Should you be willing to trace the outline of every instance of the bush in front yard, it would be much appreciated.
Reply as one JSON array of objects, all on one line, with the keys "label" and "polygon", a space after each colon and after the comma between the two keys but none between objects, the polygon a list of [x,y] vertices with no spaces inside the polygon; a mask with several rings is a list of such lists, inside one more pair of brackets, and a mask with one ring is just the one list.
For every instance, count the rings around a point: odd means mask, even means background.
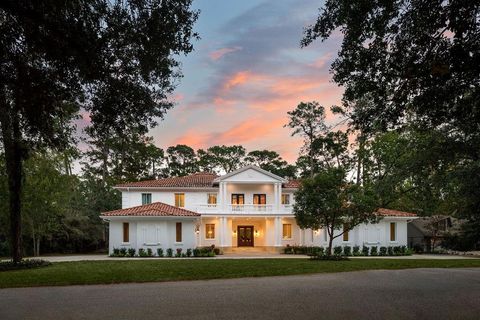
[{"label": "bush in front yard", "polygon": [[192,255],[192,249],[190,248],[189,247],[186,251],[186,255],[187,257],[191,257]]},{"label": "bush in front yard", "polygon": [[130,257],[134,257],[136,253],[136,252],[135,248],[129,248],[127,251],[127,255]]},{"label": "bush in front yard", "polygon": [[120,255],[120,249],[118,248],[113,248],[113,251],[111,255],[113,257],[119,257]]},{"label": "bush in front yard", "polygon": [[147,248],[147,257],[153,257],[153,252],[151,248]]},{"label": "bush in front yard", "polygon": [[43,260],[39,259],[24,259],[19,262],[20,263],[15,263],[11,260],[7,261],[1,261],[0,264],[0,272],[5,271],[13,270],[26,269],[30,269],[48,266],[52,264],[48,261]]},{"label": "bush in front yard", "polygon": [[166,256],[169,257],[173,257],[173,249],[169,248],[166,250]]},{"label": "bush in front yard", "polygon": [[351,247],[349,246],[345,246],[343,249],[343,254],[346,256],[350,256],[352,255],[351,251]]},{"label": "bush in front yard", "polygon": [[369,247],[365,246],[363,246],[362,249],[362,255],[364,256],[368,256],[369,254]]},{"label": "bush in front yard", "polygon": [[352,251],[353,256],[359,256],[361,255],[360,248],[359,246],[354,246],[353,249],[353,253]]},{"label": "bush in front yard", "polygon": [[377,256],[378,254],[378,247],[376,246],[372,246],[370,250],[370,255],[373,256]]},{"label": "bush in front yard", "polygon": [[394,250],[393,250],[394,248],[390,246],[387,248],[387,253],[389,256],[393,256],[394,254]]},{"label": "bush in front yard", "polygon": [[382,256],[386,256],[387,254],[387,247],[381,246],[380,248],[379,255]]},{"label": "bush in front yard", "polygon": [[141,257],[146,257],[147,255],[146,251],[144,250],[146,249],[140,248],[138,251],[138,256]]},{"label": "bush in front yard", "polygon": [[333,249],[333,251],[334,255],[338,256],[342,255],[342,249],[344,249],[340,246],[335,246]]},{"label": "bush in front yard", "polygon": [[119,256],[123,257],[126,256],[127,252],[127,248],[123,247],[119,250]]},{"label": "bush in front yard", "polygon": [[182,248],[177,248],[176,251],[175,257],[181,257],[182,253]]},{"label": "bush in front yard", "polygon": [[162,248],[157,248],[157,256],[160,257],[164,257],[164,253]]}]

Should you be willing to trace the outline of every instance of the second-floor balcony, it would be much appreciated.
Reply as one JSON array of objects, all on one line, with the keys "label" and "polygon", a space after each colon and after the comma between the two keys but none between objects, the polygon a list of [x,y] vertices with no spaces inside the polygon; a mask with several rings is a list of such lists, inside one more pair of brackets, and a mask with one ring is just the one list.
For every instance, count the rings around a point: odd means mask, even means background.
[{"label": "second-floor balcony", "polygon": [[278,210],[274,204],[228,204],[223,207],[221,205],[213,204],[199,204],[196,206],[196,210],[198,213],[225,214],[292,214],[292,205],[288,204],[284,204],[280,205]]}]

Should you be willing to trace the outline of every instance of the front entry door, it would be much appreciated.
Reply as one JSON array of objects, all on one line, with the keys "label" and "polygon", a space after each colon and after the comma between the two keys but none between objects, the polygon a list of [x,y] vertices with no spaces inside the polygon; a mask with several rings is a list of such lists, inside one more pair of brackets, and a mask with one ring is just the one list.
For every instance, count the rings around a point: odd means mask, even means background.
[{"label": "front entry door", "polygon": [[238,247],[253,247],[254,245],[254,227],[252,226],[238,226],[237,232],[238,236]]}]

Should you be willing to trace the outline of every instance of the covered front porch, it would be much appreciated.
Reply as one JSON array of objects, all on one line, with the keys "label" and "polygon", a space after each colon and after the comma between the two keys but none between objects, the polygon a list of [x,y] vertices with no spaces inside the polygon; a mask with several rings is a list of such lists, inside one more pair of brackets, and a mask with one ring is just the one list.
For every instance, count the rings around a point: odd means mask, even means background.
[{"label": "covered front porch", "polygon": [[272,217],[252,217],[232,216],[202,216],[197,224],[196,235],[197,246],[212,246],[222,248],[224,252],[277,252],[283,247],[287,245],[297,245],[301,243],[301,231],[295,221],[294,217],[270,216]]}]

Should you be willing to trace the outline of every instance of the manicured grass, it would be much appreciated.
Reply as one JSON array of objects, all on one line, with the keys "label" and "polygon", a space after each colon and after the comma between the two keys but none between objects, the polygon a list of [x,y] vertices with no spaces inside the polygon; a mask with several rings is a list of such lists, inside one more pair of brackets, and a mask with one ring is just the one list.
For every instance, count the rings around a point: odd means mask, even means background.
[{"label": "manicured grass", "polygon": [[61,285],[105,284],[135,282],[148,282],[228,278],[273,276],[302,274],[340,272],[379,269],[437,268],[480,267],[480,259],[446,260],[357,259],[348,261],[314,261],[299,259],[265,259],[197,260],[191,259],[169,260],[160,260],[99,261],[59,262],[47,267],[36,269],[0,272],[0,288],[13,287]]}]

